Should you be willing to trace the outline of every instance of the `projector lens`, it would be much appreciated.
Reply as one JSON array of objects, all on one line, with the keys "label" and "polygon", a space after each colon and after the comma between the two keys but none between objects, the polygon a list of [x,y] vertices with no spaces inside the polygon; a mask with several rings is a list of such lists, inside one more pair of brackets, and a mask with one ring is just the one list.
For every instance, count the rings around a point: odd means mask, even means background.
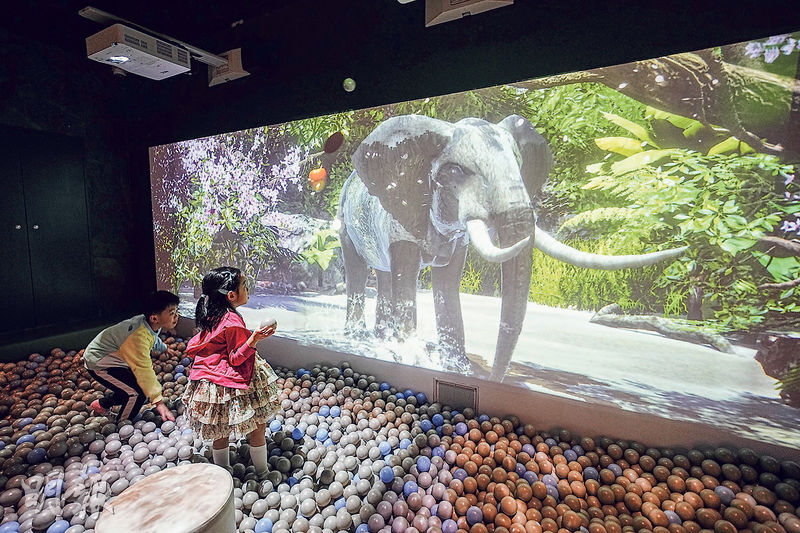
[{"label": "projector lens", "polygon": [[112,56],[107,59],[107,61],[111,63],[118,64],[124,63],[130,60],[130,58],[125,56]]}]

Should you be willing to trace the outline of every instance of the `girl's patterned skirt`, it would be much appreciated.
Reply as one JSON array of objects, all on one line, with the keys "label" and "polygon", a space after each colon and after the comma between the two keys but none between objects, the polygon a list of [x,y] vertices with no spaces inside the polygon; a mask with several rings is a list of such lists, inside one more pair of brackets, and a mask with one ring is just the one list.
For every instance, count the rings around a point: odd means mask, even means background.
[{"label": "girl's patterned skirt", "polygon": [[257,355],[249,389],[239,389],[222,386],[205,379],[190,382],[183,396],[183,401],[186,407],[186,415],[192,429],[203,440],[214,440],[233,436],[238,439],[255,430],[259,424],[267,423],[280,408],[278,378],[269,364]]}]

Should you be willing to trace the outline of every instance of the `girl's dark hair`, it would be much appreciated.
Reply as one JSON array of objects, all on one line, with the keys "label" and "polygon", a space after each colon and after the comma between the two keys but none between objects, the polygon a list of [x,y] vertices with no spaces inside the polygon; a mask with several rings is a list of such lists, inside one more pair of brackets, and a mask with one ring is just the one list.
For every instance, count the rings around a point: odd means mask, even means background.
[{"label": "girl's dark hair", "polygon": [[227,299],[227,291],[238,291],[243,276],[239,268],[223,266],[209,271],[202,280],[202,288],[203,294],[197,302],[195,317],[196,324],[202,331],[209,331],[216,327],[227,312],[232,311],[236,312]]}]

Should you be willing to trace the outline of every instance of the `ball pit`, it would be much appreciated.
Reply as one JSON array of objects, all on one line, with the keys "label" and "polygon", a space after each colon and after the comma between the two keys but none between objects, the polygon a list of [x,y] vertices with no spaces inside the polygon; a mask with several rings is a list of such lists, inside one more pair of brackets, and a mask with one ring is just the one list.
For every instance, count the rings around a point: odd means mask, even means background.
[{"label": "ball pit", "polygon": [[[248,444],[239,443],[230,450],[238,531],[262,533],[354,531],[358,532],[505,533],[622,533],[644,531],[659,533],[800,533],[800,466],[742,448],[667,449],[606,437],[580,437],[560,429],[541,431],[513,416],[498,417],[430,402],[424,393],[408,389],[400,390],[343,362],[336,366],[319,364],[307,369],[278,368],[281,410],[268,426],[268,473],[259,478],[250,462]],[[164,421],[150,410],[134,423],[95,415],[88,406],[107,391],[92,381],[81,365],[80,353],[54,350],[47,357],[32,353],[24,362],[0,364],[0,505],[4,508],[0,532],[92,532],[102,506],[110,499],[151,474],[189,462],[209,462],[211,448],[194,437],[179,406],[176,422]],[[180,355],[154,355],[154,366],[170,403],[183,393],[192,360],[183,356],[183,339],[167,338],[166,343]]]}]

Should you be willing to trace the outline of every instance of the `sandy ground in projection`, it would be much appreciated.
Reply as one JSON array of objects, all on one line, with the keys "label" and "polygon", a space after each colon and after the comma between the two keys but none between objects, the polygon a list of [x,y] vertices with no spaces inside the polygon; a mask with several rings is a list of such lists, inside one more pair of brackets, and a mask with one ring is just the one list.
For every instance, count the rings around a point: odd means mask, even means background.
[{"label": "sandy ground in projection", "polygon": [[[725,354],[708,347],[665,338],[655,333],[614,328],[589,323],[592,312],[556,309],[530,303],[506,382],[534,390],[590,402],[600,402],[627,410],[658,415],[672,419],[696,421],[731,429],[743,436],[785,446],[800,447],[800,410],[784,405],[779,399],[773,379],[765,375],[761,367],[754,359],[755,350],[739,347],[736,354]],[[279,324],[278,335],[306,344],[319,345],[337,351],[440,370],[448,367],[435,351],[430,352],[431,342],[436,340],[432,295],[428,290],[418,293],[418,335],[402,344],[375,340],[356,341],[343,335],[346,300],[345,295],[251,295],[248,305],[240,309],[249,327],[256,327],[263,317],[274,316]],[[476,377],[488,375],[495,348],[500,310],[500,298],[462,294],[461,301],[465,323],[466,345]],[[367,298],[367,325],[374,319],[374,298]]]}]

